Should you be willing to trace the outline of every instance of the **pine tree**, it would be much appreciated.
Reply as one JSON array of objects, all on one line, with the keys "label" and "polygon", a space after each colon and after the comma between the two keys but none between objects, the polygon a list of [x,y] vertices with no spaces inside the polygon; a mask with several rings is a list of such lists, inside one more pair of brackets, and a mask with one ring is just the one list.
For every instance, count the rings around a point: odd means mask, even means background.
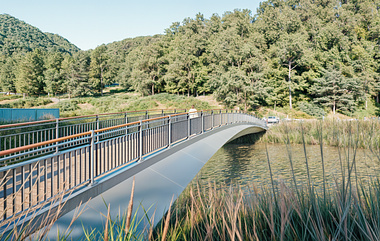
[{"label": "pine tree", "polygon": [[7,58],[1,68],[0,73],[0,84],[2,91],[9,92],[14,92],[16,91],[15,84],[15,78],[16,80],[15,71],[15,64],[13,58]]},{"label": "pine tree", "polygon": [[44,70],[44,65],[42,53],[38,48],[32,52],[26,54],[19,64],[18,69],[16,84],[16,88],[17,92],[21,93],[25,93],[29,95],[38,95],[44,93],[44,78],[43,74]]},{"label": "pine tree", "polygon": [[103,44],[92,51],[91,56],[90,73],[90,81],[92,85],[92,86],[95,90],[100,92],[103,97],[103,89],[105,84],[109,83],[110,79],[107,79],[105,74],[108,68],[108,63],[109,57],[106,51],[107,49],[105,45]]},{"label": "pine tree", "polygon": [[61,72],[61,67],[63,59],[63,58],[62,54],[58,52],[58,53],[51,54],[49,55],[45,64],[45,68],[46,68],[44,73],[45,91],[48,93],[56,94],[62,92],[62,88],[63,80]]},{"label": "pine tree", "polygon": [[343,113],[348,113],[354,111],[357,104],[357,100],[363,95],[363,91],[360,87],[359,80],[356,78],[348,78],[343,75],[341,71],[336,67],[329,66],[328,69],[323,71],[323,77],[316,79],[314,84],[311,88],[311,92],[315,97],[314,102],[323,106],[330,107],[334,114],[338,110]]}]

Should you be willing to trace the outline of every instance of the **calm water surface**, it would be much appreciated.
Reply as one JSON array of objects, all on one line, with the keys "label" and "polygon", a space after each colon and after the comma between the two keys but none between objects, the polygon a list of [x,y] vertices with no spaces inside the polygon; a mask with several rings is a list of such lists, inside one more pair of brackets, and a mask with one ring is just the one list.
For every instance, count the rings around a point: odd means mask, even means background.
[{"label": "calm water surface", "polygon": [[[270,187],[270,175],[265,144],[240,145],[234,144],[228,144],[223,147],[207,162],[193,182],[199,182],[203,185],[207,185],[210,181],[220,185],[224,183],[228,186],[237,184],[243,187],[252,185],[252,181],[258,187]],[[341,165],[343,165],[343,170],[347,173],[348,159],[351,166],[354,156],[356,161],[356,168],[358,175],[363,182],[367,182],[371,178],[379,176],[380,172],[380,163],[378,159],[370,150],[358,149],[355,156],[352,150],[334,148],[326,145],[323,149],[323,153],[326,179],[328,183],[333,183],[340,180],[342,175],[342,170]],[[288,184],[293,184],[289,154],[286,145],[276,144],[266,145],[275,182],[283,181]],[[312,181],[315,186],[322,185],[323,178],[321,150],[319,145],[306,146],[307,158]],[[307,183],[307,173],[305,153],[302,145],[292,145],[290,149],[292,161],[297,183]]]}]

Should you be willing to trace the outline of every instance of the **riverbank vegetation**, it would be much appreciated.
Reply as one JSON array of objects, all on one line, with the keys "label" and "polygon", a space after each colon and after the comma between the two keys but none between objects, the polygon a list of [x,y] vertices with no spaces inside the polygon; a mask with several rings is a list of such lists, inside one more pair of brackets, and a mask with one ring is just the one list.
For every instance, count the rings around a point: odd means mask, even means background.
[{"label": "riverbank vegetation", "polygon": [[350,119],[346,120],[336,119],[314,120],[296,121],[284,121],[277,125],[272,125],[262,137],[260,141],[266,143],[277,143],[300,144],[304,142],[308,145],[320,145],[318,144],[329,145],[339,147],[343,147],[354,146],[360,148],[364,148],[377,150],[380,146],[380,121],[375,117],[374,119],[360,120],[356,120]]}]

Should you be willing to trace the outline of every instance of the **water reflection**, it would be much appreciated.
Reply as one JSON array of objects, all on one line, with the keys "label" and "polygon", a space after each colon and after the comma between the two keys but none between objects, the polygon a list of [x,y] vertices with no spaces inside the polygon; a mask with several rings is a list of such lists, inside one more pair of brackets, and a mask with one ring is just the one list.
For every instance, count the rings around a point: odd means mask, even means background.
[{"label": "water reflection", "polygon": [[[242,144],[227,144],[218,151],[207,163],[202,169],[194,181],[199,181],[202,185],[206,185],[210,181],[219,184],[225,183],[228,186],[237,184],[244,187],[250,185],[253,181],[256,186],[269,187],[270,183],[270,178],[265,145],[263,144],[246,145]],[[353,159],[355,158],[358,177],[362,182],[368,182],[369,178],[377,177],[380,169],[379,160],[368,150],[360,149],[356,151],[356,155],[354,155],[353,150],[334,148],[336,147],[324,146],[323,152],[325,171],[325,175],[327,183],[334,183],[337,179],[338,183],[342,177],[342,170],[347,174],[347,166],[352,164]],[[284,145],[267,145],[273,175],[275,182],[282,181],[292,186],[293,181],[288,152],[289,149]],[[320,146],[316,145],[306,147],[307,158],[312,182],[316,187],[321,186],[323,182],[322,156]],[[291,157],[297,184],[307,183],[307,174],[305,153],[302,145],[291,145]]]}]

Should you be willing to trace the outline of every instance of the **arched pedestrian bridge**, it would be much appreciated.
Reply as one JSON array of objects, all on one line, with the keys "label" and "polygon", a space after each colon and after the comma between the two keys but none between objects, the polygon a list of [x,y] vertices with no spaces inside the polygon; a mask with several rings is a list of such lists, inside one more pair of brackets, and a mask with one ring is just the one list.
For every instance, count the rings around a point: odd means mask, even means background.
[{"label": "arched pedestrian bridge", "polygon": [[[54,224],[50,238],[56,238],[56,229],[66,230],[80,204],[87,203],[81,207],[86,209],[73,225],[72,237],[82,236],[82,224],[90,229],[104,225],[104,215],[108,212],[105,203],[110,205],[111,217],[115,217],[126,209],[130,198],[133,177],[136,178],[135,194],[134,199],[135,209],[141,204],[145,209],[149,209],[148,216],[155,214],[155,224],[168,208],[173,197],[175,199],[216,151],[226,143],[245,135],[264,131],[268,128],[264,122],[251,115],[237,112],[211,110],[198,112],[194,118],[187,113],[171,113],[167,115],[162,111],[161,115],[150,119],[147,113],[136,121],[128,122],[133,117],[125,114],[124,124],[116,123],[105,128],[99,128],[99,115],[95,123],[87,121],[72,127],[66,124],[67,133],[72,134],[75,129],[85,129],[97,126],[91,130],[6,150],[0,152],[0,177],[2,181],[0,195],[0,211],[4,225],[25,211],[29,211],[29,215],[23,216],[24,220],[33,219],[36,223],[45,216],[48,210],[55,210],[62,202],[66,203],[60,211],[63,216]],[[50,130],[58,136],[57,127]],[[139,215],[143,215],[141,206]],[[58,119],[53,125],[58,126]]]}]

